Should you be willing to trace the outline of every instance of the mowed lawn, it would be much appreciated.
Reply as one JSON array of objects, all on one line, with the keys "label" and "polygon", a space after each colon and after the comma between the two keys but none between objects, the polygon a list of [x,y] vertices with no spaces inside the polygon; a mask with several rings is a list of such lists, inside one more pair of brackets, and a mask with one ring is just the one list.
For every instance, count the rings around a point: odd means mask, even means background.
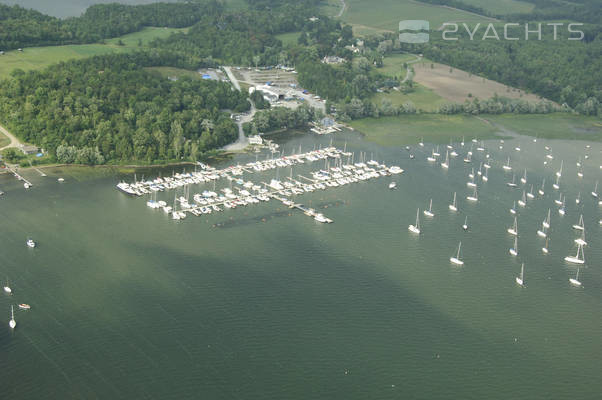
[{"label": "mowed lawn", "polygon": [[406,94],[392,89],[389,93],[376,93],[371,99],[376,104],[380,104],[385,99],[389,100],[395,107],[409,102],[413,103],[417,109],[429,112],[436,112],[440,106],[449,102],[435,93],[434,91],[418,84],[415,84],[413,92]]},{"label": "mowed lawn", "polygon": [[399,28],[399,22],[402,20],[425,20],[429,21],[431,30],[437,29],[442,23],[451,21],[458,22],[486,22],[487,18],[467,12],[439,6],[416,2],[411,0],[373,0],[369,1],[361,0],[346,0],[348,7],[342,17],[342,20],[351,24],[358,25],[357,31],[361,34],[363,30],[384,30],[397,32]]},{"label": "mowed lawn", "polygon": [[502,15],[520,13],[529,13],[534,9],[534,5],[526,2],[515,0],[462,0],[463,3],[479,7],[491,13],[498,15]]},{"label": "mowed lawn", "polygon": [[275,35],[276,38],[282,41],[282,42],[285,47],[291,45],[296,45],[299,37],[300,36],[300,32],[289,32],[291,33],[287,33]]},{"label": "mowed lawn", "polygon": [[423,115],[403,115],[395,117],[368,118],[352,121],[351,126],[365,135],[366,139],[384,146],[400,146],[408,144],[415,144],[423,140],[432,143],[447,143],[450,139],[459,140],[464,136],[466,141],[475,138],[484,139],[494,137],[499,130],[487,123],[471,116],[454,115],[421,114]]},{"label": "mowed lawn", "polygon": [[572,139],[596,141],[602,141],[602,119],[594,117],[581,116],[564,113],[556,113],[545,115],[486,115],[481,117],[485,119],[514,132],[525,135],[544,138],[557,139]]},{"label": "mowed lawn", "polygon": [[[79,59],[108,53],[127,52],[140,48],[139,43],[143,46],[150,41],[157,38],[163,38],[168,36],[175,32],[186,31],[186,29],[160,28],[149,27],[137,32],[120,37],[106,40],[105,44],[66,45],[62,46],[53,46],[24,48],[22,52],[16,50],[7,52],[0,57],[0,79],[9,77],[11,71],[18,68],[25,71],[42,69],[50,65],[73,59]],[[123,46],[117,45],[120,39],[124,45]]]}]

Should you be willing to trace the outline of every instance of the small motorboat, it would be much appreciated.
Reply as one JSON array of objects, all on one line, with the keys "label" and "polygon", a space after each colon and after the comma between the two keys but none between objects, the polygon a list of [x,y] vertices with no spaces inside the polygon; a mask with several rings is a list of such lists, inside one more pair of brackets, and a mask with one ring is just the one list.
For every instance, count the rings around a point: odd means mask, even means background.
[{"label": "small motorboat", "polygon": [[28,247],[33,248],[37,245],[36,244],[32,239],[28,239],[27,242],[26,241]]},{"label": "small motorboat", "polygon": [[22,303],[18,305],[19,308],[24,310],[28,310],[32,307],[30,305],[25,303]]}]

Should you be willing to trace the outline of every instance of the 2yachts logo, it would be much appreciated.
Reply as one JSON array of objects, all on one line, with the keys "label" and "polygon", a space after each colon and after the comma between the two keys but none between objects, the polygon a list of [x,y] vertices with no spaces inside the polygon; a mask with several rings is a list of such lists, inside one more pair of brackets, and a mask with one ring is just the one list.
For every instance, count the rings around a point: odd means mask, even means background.
[{"label": "2yachts logo", "polygon": [[[579,23],[562,23],[558,22],[550,23],[526,23],[522,25],[518,23],[492,24],[494,23],[470,25],[466,23],[459,24],[454,22],[447,22],[442,24],[438,30],[430,33],[441,32],[441,38],[446,41],[469,40],[505,40],[509,41],[526,40],[540,40],[546,39],[579,41],[584,39],[585,35],[583,31],[575,29],[585,24]],[[399,40],[403,43],[427,43],[430,39],[429,31],[430,25],[428,21],[422,20],[404,20],[399,22]],[[568,35],[562,34],[565,29]]]},{"label": "2yachts logo", "polygon": [[[399,29],[400,33],[399,38],[400,42],[405,43],[425,43],[429,41],[429,33],[428,33],[430,26],[429,21],[423,20],[405,20],[399,22]],[[403,32],[405,31],[413,31],[411,32]],[[420,31],[416,33],[416,31]]]}]

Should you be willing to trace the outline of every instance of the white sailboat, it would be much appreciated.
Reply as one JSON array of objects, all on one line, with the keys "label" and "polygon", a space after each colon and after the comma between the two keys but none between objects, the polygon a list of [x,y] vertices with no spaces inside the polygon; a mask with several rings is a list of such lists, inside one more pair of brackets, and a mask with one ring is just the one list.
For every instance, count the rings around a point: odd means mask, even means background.
[{"label": "white sailboat", "polygon": [[550,227],[550,217],[551,211],[549,208],[548,211],[547,218],[543,221],[542,225],[547,229],[551,228]]},{"label": "white sailboat", "polygon": [[449,167],[449,151],[446,151],[446,156],[445,161],[441,163],[441,167],[445,169],[448,169]]},{"label": "white sailboat", "polygon": [[430,199],[429,208],[428,210],[424,210],[423,212],[425,216],[432,217],[434,216],[434,213],[432,211],[432,199]]},{"label": "white sailboat", "polygon": [[450,262],[456,265],[463,265],[464,263],[460,258],[461,243],[460,241],[458,248],[457,253],[455,257],[450,257]]},{"label": "white sailboat", "polygon": [[581,195],[579,191],[577,198],[576,197],[575,202],[576,204],[580,204],[580,197]]},{"label": "white sailboat", "polygon": [[594,198],[598,198],[597,187],[598,189],[598,181],[596,181],[594,190],[591,193]]},{"label": "white sailboat", "polygon": [[510,210],[510,213],[514,215],[516,214],[516,201],[514,201],[513,206]]},{"label": "white sailboat", "polygon": [[[470,151],[467,153],[467,157],[466,157],[462,160],[466,163],[471,163],[472,159],[471,161],[472,151]],[[471,144],[471,148],[472,150],[472,146]]]},{"label": "white sailboat", "polygon": [[554,200],[555,204],[560,205],[558,206],[562,205],[562,193],[559,194],[559,199],[556,199]]},{"label": "white sailboat", "polygon": [[518,227],[517,223],[517,219],[515,216],[513,226],[507,229],[507,232],[512,235],[515,236],[519,235],[518,234],[518,230],[517,232]]},{"label": "white sailboat", "polygon": [[478,176],[482,176],[482,161],[479,166],[479,168],[477,172]]},{"label": "white sailboat", "polygon": [[557,176],[556,179],[555,183],[553,184],[553,188],[556,190],[560,189],[559,188],[559,178],[561,177]]},{"label": "white sailboat", "polygon": [[511,182],[507,182],[507,186],[512,187],[517,187],[517,185],[515,181],[515,174],[513,174],[512,179],[512,181]]},{"label": "white sailboat", "polygon": [[581,237],[578,238],[574,240],[575,243],[582,246],[586,246],[587,244],[586,240],[585,239],[585,230],[583,230],[582,233]]},{"label": "white sailboat", "polygon": [[509,156],[507,162],[503,167],[503,169],[508,171],[512,169],[512,167],[510,165],[510,158]]},{"label": "white sailboat", "polygon": [[439,151],[439,147],[437,144],[436,151],[433,152],[433,154],[434,156],[439,157],[440,155]]},{"label": "white sailboat", "polygon": [[454,195],[452,204],[449,205],[449,209],[452,211],[457,211],[456,193],[457,192],[454,192]]},{"label": "white sailboat", "polygon": [[419,215],[419,209],[417,209],[417,212],[415,225],[409,225],[408,228],[409,231],[418,234],[420,234]]},{"label": "white sailboat", "polygon": [[545,228],[545,226],[541,228],[543,229],[538,230],[537,233],[538,236],[546,238],[547,236],[547,228]]},{"label": "white sailboat", "polygon": [[584,260],[583,245],[579,244],[578,245],[577,252],[575,256],[569,256],[565,257],[565,261],[576,264],[584,264]]},{"label": "white sailboat", "polygon": [[471,171],[468,176],[469,176],[470,179],[473,179],[474,177],[474,168],[472,168]]},{"label": "white sailboat", "polygon": [[556,172],[556,176],[559,177],[563,176],[562,175],[563,165],[563,160],[561,160],[561,165],[559,171]]},{"label": "white sailboat", "polygon": [[563,216],[564,216],[566,212],[565,210],[564,201],[564,196],[562,199],[561,206],[558,211],[559,214]]},{"label": "white sailboat", "polygon": [[542,251],[544,254],[548,254],[549,252],[548,246],[549,242],[549,240],[550,239],[546,238],[546,242],[544,247],[542,247]]},{"label": "white sailboat", "polygon": [[463,230],[466,230],[464,231],[468,230],[467,220],[467,216],[465,216],[465,220],[463,225],[462,226]]},{"label": "white sailboat", "polygon": [[545,178],[543,178],[542,184],[540,189],[538,191],[539,195],[543,196],[545,194],[544,190],[545,184]]},{"label": "white sailboat", "polygon": [[477,202],[478,200],[477,188],[475,186],[474,189],[473,195],[470,195],[466,197],[466,199],[473,202]]},{"label": "white sailboat", "polygon": [[526,192],[523,190],[522,198],[518,200],[518,205],[522,207],[525,207],[526,205]]},{"label": "white sailboat", "polygon": [[396,188],[396,182],[390,182],[388,186],[391,190]]},{"label": "white sailboat", "polygon": [[582,285],[582,283],[578,280],[579,276],[579,273],[580,269],[578,268],[575,278],[569,278],[570,285],[571,284],[575,286],[579,286],[578,287]]},{"label": "white sailboat", "polygon": [[522,176],[520,180],[522,182],[520,183],[526,184],[527,180],[527,171],[525,167],[523,178]]},{"label": "white sailboat", "polygon": [[514,247],[513,247],[509,249],[509,253],[514,256],[517,256],[518,254],[518,247],[517,236],[515,236],[514,243]]},{"label": "white sailboat", "polygon": [[527,194],[527,197],[531,199],[534,199],[535,195],[534,197],[533,190],[533,186],[532,184],[530,190]]},{"label": "white sailboat", "polygon": [[488,180],[488,170],[486,167],[485,172],[486,173],[482,176],[482,180],[485,182],[489,181]]},{"label": "white sailboat", "polygon": [[9,322],[9,326],[12,330],[13,329],[16,327],[16,322],[14,318],[14,308],[12,304],[11,307],[11,318]]},{"label": "white sailboat", "polygon": [[431,156],[427,157],[427,160],[430,162],[435,162],[436,160],[434,149],[433,148]]},{"label": "white sailboat", "polygon": [[9,285],[8,279],[7,277],[7,281],[6,284],[3,289],[4,289],[4,292],[8,294],[12,294],[12,290]]},{"label": "white sailboat", "polygon": [[524,286],[524,263],[522,263],[520,276],[516,277],[515,280],[518,285],[523,286]]},{"label": "white sailboat", "polygon": [[584,225],[583,216],[581,213],[578,223],[573,225],[573,227],[574,229],[583,231],[584,229]]},{"label": "white sailboat", "polygon": [[422,147],[424,147],[424,142],[422,137],[420,143],[419,141],[419,146]]}]

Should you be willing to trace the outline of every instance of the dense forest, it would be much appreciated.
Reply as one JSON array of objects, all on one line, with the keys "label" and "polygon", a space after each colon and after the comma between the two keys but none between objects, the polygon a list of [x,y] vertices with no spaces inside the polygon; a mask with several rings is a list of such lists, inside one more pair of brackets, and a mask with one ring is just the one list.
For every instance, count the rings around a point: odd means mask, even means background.
[{"label": "dense forest", "polygon": [[224,8],[218,0],[208,0],[201,3],[155,3],[146,5],[130,6],[113,3],[109,4],[99,4],[89,7],[83,15],[79,17],[69,18],[64,20],[44,15],[34,10],[27,10],[17,6],[8,6],[0,4],[0,50],[8,50],[32,46],[41,46],[66,44],[90,43],[138,31],[147,26],[168,27],[179,28],[189,26],[200,20],[202,16],[216,14]]},{"label": "dense forest", "polygon": [[[21,138],[45,149],[60,162],[72,162],[92,164],[130,160],[152,161],[156,160],[195,159],[205,152],[233,141],[237,136],[237,127],[223,109],[246,111],[250,106],[245,96],[226,83],[182,78],[174,83],[157,74],[147,72],[141,68],[166,64],[160,53],[142,53],[110,55],[58,64],[40,72],[15,72],[12,79],[0,82],[0,117],[5,125]],[[176,54],[164,57],[177,59]]]}]

